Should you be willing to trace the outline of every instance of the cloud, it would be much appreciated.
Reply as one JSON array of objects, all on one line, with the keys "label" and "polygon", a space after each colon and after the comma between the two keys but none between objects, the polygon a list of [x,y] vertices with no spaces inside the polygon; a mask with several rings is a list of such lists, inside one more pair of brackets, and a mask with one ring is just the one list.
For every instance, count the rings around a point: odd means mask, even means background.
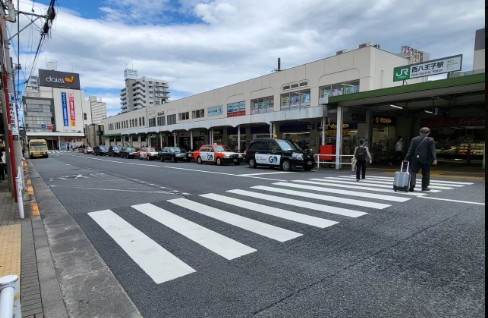
[{"label": "cloud", "polygon": [[[126,67],[136,68],[140,76],[146,76],[169,81],[172,99],[195,94],[267,74],[277,67],[277,58],[281,58],[283,68],[289,68],[334,55],[337,50],[357,48],[358,44],[372,41],[391,53],[400,52],[401,46],[406,44],[429,53],[432,59],[463,53],[465,71],[472,67],[475,30],[484,27],[484,2],[480,0],[469,0],[461,6],[455,0],[445,0],[442,4],[413,0],[406,5],[403,1],[395,0],[368,1],[351,0],[346,3],[336,0],[277,1],[265,0],[220,0],[210,1],[188,0],[110,0],[101,2],[97,17],[85,18],[71,8],[60,7],[50,36],[43,45],[37,64],[42,69],[47,61],[57,61],[58,70],[80,72],[81,86],[94,92],[98,89],[115,93],[102,99],[110,100],[111,107],[119,106],[118,93],[124,86],[123,72]],[[35,31],[21,37],[21,47],[36,48]],[[20,56],[28,62],[33,57],[24,50]],[[30,1],[23,10],[28,11],[31,7]]]}]

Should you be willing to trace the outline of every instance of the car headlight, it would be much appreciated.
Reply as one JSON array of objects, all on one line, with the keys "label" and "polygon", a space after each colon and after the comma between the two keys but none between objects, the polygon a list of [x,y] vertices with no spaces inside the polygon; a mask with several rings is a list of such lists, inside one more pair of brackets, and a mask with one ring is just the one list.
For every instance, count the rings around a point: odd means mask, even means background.
[{"label": "car headlight", "polygon": [[301,153],[292,153],[292,158],[298,160],[303,160],[303,154]]}]

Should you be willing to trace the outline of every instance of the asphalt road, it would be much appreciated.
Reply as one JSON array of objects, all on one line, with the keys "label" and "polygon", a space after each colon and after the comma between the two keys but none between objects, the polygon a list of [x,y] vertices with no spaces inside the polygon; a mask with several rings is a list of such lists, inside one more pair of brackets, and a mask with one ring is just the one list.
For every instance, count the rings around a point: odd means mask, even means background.
[{"label": "asphalt road", "polygon": [[[366,180],[356,182],[351,172],[330,170],[287,172],[265,168],[251,169],[246,166],[221,166],[120,159],[72,153],[59,153],[47,159],[31,161],[41,178],[33,181],[36,191],[41,193],[38,199],[66,303],[73,317],[135,317],[139,314],[148,317],[485,317],[485,185],[483,180],[433,178],[430,193],[404,193],[391,190],[391,175],[369,172]],[[123,301],[124,292],[130,301]]]}]

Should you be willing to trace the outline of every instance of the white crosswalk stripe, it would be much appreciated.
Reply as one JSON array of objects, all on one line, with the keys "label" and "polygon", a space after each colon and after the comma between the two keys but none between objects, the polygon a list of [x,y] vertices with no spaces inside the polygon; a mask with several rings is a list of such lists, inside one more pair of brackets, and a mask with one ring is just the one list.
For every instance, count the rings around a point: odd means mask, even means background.
[{"label": "white crosswalk stripe", "polygon": [[[168,200],[169,202],[204,215],[252,232],[278,241],[283,242],[293,239],[302,235],[303,234],[284,229],[248,218],[196,202],[183,198]],[[211,198],[212,193],[203,197]]]},{"label": "white crosswalk stripe", "polygon": [[279,196],[267,195],[255,192],[237,189],[233,190],[228,190],[227,192],[251,197],[284,204],[306,208],[313,210],[351,217],[359,217],[368,213],[365,212],[342,208],[320,204],[319,204],[281,197]]},{"label": "white crosswalk stripe", "polygon": [[[198,200],[190,197],[171,199],[162,203],[163,208],[151,203],[138,204],[130,207],[180,235],[175,235],[175,241],[181,235],[227,260],[231,260],[254,253],[257,249],[241,243],[235,237],[230,238],[209,228],[217,224],[201,225],[206,217],[216,220],[224,226],[233,226],[257,235],[261,239],[265,238],[282,243],[304,236],[304,234],[274,225],[273,222],[289,222],[291,227],[300,224],[302,233],[305,226],[322,229],[334,226],[340,222],[326,218],[314,216],[307,213],[337,215],[344,217],[357,218],[372,212],[371,210],[380,210],[390,208],[393,202],[400,204],[418,197],[425,197],[427,193],[417,192],[394,192],[392,188],[393,177],[377,176],[372,175],[360,182],[350,179],[356,177],[349,175],[275,182],[269,185],[255,185],[247,189],[230,189],[224,194],[208,193],[199,195]],[[196,272],[192,267],[179,259],[178,252],[174,255],[110,209],[87,213],[133,260],[155,283],[160,284]],[[430,192],[448,191],[474,183],[437,180],[431,180],[432,187],[438,187]],[[204,217],[198,221],[190,221],[179,215],[183,210],[192,212]],[[263,204],[262,201],[273,202],[286,206],[299,208],[299,212]],[[267,223],[251,218],[257,213],[268,216]],[[369,209],[368,212],[346,208],[351,205]],[[162,230],[165,235],[172,232]],[[240,214],[233,213],[237,208]],[[331,205],[322,204],[329,201]]]},{"label": "white crosswalk stripe", "polygon": [[[365,182],[376,184],[384,184],[389,186],[392,187],[393,181],[393,177],[390,182],[390,180],[379,179],[373,178],[368,177],[367,179],[363,180],[360,181]],[[454,189],[453,187],[449,186],[441,186],[431,182],[431,185],[429,186],[431,189],[448,190]],[[332,178],[334,177],[330,177],[328,178]]]},{"label": "white crosswalk stripe", "polygon": [[241,207],[247,209],[285,219],[291,221],[308,225],[316,227],[323,228],[331,226],[337,224],[338,222],[294,212],[278,208],[268,206],[234,198],[232,198],[221,195],[211,193],[209,194],[200,195],[203,197],[215,200],[221,202]]},{"label": "white crosswalk stripe", "polygon": [[256,250],[197,224],[151,204],[147,203],[132,206],[133,208],[146,215],[158,222],[170,228],[212,251],[229,260],[231,260],[256,251]]},{"label": "white crosswalk stripe", "polygon": [[[296,188],[304,190],[311,190],[319,192],[325,192],[338,194],[351,196],[362,197],[373,199],[388,201],[399,202],[404,202],[410,200],[410,198],[401,197],[381,194],[381,195],[371,193],[345,190],[331,188],[326,187],[325,185],[320,187],[318,186],[310,186],[288,182],[277,182],[272,184],[275,185]],[[303,180],[296,180],[297,183]]]},{"label": "white crosswalk stripe", "polygon": [[157,284],[163,283],[195,272],[195,270],[183,262],[140,231],[134,227],[110,210],[101,210],[103,211],[92,212],[87,214],[103,229],[111,236],[114,240],[153,280]]},{"label": "white crosswalk stripe", "polygon": [[349,199],[341,197],[337,197],[306,192],[293,190],[281,189],[273,187],[263,186],[253,186],[252,189],[262,190],[295,196],[299,196],[304,198],[308,198],[326,201],[333,202],[339,202],[344,204],[380,209],[384,209],[392,205],[387,204],[377,203],[363,200]]}]

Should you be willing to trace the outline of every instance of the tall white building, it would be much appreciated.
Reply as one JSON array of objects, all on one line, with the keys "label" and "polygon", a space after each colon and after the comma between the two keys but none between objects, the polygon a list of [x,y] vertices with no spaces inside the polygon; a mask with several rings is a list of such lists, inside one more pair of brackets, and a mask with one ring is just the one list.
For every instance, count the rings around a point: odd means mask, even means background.
[{"label": "tall white building", "polygon": [[121,106],[121,112],[123,113],[142,108],[161,105],[169,101],[169,87],[167,81],[150,78],[145,76],[138,78],[137,70],[131,69],[127,69],[124,71],[125,83],[125,88],[122,89],[120,94]]},{"label": "tall white building", "polygon": [[88,103],[89,101],[90,109],[91,113],[92,123],[98,124],[102,124],[103,120],[107,118],[106,103],[101,101],[103,100],[99,97],[95,96],[89,96]]}]

